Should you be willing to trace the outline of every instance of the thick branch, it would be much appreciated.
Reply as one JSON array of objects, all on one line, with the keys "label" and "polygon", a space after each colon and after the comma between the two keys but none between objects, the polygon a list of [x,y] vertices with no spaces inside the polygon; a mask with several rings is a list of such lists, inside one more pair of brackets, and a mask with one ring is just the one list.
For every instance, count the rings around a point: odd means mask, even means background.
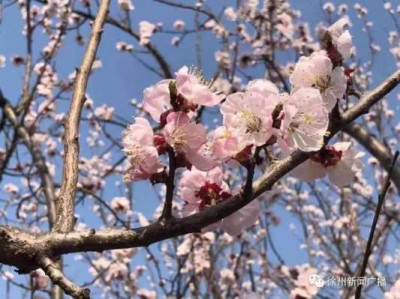
[{"label": "thick branch", "polygon": [[46,250],[39,239],[39,235],[29,232],[7,226],[0,226],[0,244],[3,244],[0,247],[0,264],[4,264],[11,265],[18,268],[18,273],[28,273],[36,269],[37,269],[36,261],[37,257],[37,252]]},{"label": "thick branch", "polygon": [[82,61],[80,69],[77,70],[77,73],[73,95],[69,110],[65,123],[64,144],[65,154],[63,170],[63,176],[61,190],[59,198],[57,202],[57,218],[54,230],[60,232],[68,232],[72,230],[74,226],[74,202],[78,178],[79,146],[79,126],[82,108],[85,100],[85,93],[89,77],[103,31],[103,27],[108,11],[110,0],[103,0],[100,5],[97,15],[93,24],[91,36]]},{"label": "thick branch", "polygon": [[357,118],[363,114],[367,114],[372,106],[378,102],[393,89],[400,83],[400,69],[391,75],[377,87],[371,91],[365,93],[357,103],[352,109],[348,110],[343,118],[343,122],[349,124]]},{"label": "thick branch", "polygon": [[[369,132],[361,126],[357,124],[350,124],[349,126],[345,127],[343,131],[355,139],[373,156],[378,160],[384,169],[388,172],[391,166],[392,160],[393,162],[393,157],[389,149],[375,137]],[[400,164],[397,160],[397,162],[394,166],[392,176],[392,181],[395,185],[400,194]]]}]

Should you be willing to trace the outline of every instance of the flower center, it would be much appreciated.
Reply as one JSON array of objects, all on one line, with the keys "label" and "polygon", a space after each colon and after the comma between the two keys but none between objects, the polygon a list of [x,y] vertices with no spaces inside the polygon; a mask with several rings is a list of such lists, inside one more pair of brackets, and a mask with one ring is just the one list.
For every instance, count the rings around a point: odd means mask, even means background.
[{"label": "flower center", "polygon": [[126,152],[130,162],[133,165],[139,165],[145,160],[145,156],[143,153],[142,147],[139,145],[133,145],[129,147]]},{"label": "flower center", "polygon": [[215,205],[217,201],[226,199],[230,197],[231,195],[223,190],[220,186],[215,183],[212,183],[208,181],[196,192],[195,196],[201,199],[201,204],[200,202],[199,209],[201,210],[207,207]]},{"label": "flower center", "polygon": [[188,70],[188,74],[191,75],[192,75],[197,79],[198,83],[205,86],[210,88],[213,82],[205,79],[202,70],[196,67],[190,67]]},{"label": "flower center", "polygon": [[324,76],[320,76],[315,79],[313,86],[314,87],[318,89],[322,92],[323,92],[329,88],[330,88],[330,78],[329,76],[323,77]]},{"label": "flower center", "polygon": [[304,112],[303,118],[304,116],[304,120],[307,124],[311,124],[313,123],[312,119],[313,120],[311,116],[305,113]]},{"label": "flower center", "polygon": [[176,127],[178,128],[175,128],[171,135],[171,139],[173,144],[176,149],[180,149],[181,148],[187,144],[187,132],[181,128],[180,127]]},{"label": "flower center", "polygon": [[320,163],[325,167],[333,166],[335,165],[341,160],[342,156],[342,151],[337,151],[334,147],[330,146],[326,146],[309,159],[313,160],[312,161]]},{"label": "flower center", "polygon": [[263,130],[262,119],[255,115],[251,112],[247,110],[244,110],[240,112],[240,116],[243,121],[244,121],[246,129],[246,133],[258,133],[262,131]]}]

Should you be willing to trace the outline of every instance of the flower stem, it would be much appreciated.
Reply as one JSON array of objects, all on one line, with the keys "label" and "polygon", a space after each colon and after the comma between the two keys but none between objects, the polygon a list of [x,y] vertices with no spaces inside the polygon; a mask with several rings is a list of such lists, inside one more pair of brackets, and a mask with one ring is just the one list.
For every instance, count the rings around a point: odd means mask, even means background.
[{"label": "flower stem", "polygon": [[172,218],[173,218],[172,213],[172,204],[174,192],[174,189],[175,185],[174,185],[176,166],[176,157],[173,149],[169,149],[168,151],[169,159],[169,169],[168,178],[166,184],[167,189],[166,193],[166,197],[162,213],[160,220],[168,220]]}]

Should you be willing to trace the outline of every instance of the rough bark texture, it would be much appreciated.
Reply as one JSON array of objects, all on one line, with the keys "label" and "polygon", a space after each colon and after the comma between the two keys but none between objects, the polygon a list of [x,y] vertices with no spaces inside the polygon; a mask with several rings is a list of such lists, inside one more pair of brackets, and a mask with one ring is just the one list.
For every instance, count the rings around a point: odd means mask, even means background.
[{"label": "rough bark texture", "polygon": [[57,215],[54,231],[61,232],[67,232],[72,231],[75,223],[74,214],[75,197],[78,179],[79,147],[79,126],[82,108],[85,101],[85,94],[88,81],[100,42],[104,24],[108,11],[110,0],[103,0],[100,6],[92,28],[91,36],[80,67],[77,71],[74,88],[73,96],[65,123],[64,142],[64,150],[65,154],[63,168],[63,175],[60,195],[56,203]]}]

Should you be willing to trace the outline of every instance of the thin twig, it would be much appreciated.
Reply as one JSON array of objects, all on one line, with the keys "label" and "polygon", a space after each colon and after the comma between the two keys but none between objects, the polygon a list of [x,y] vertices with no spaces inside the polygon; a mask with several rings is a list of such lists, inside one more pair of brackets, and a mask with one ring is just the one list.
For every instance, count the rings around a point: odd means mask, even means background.
[{"label": "thin twig", "polygon": [[64,290],[66,294],[70,295],[76,299],[90,299],[90,290],[87,288],[81,288],[77,286],[66,277],[58,268],[49,257],[45,256],[38,261],[39,265],[54,284],[58,285],[62,289]]},{"label": "thin twig", "polygon": [[49,221],[50,227],[52,227],[54,223],[55,219],[55,189],[52,177],[45,162],[45,158],[43,156],[41,152],[34,144],[29,133],[25,127],[20,123],[17,117],[16,112],[14,108],[10,103],[3,95],[0,90],[0,106],[3,110],[5,116],[10,122],[13,126],[18,134],[21,138],[25,145],[31,153],[33,162],[37,168],[41,178],[42,187],[45,195],[47,204]]},{"label": "thin twig", "polygon": [[166,193],[166,197],[162,213],[160,220],[168,220],[172,218],[172,206],[174,191],[174,185],[176,166],[176,159],[175,154],[173,149],[172,148],[168,151],[169,157],[169,170],[168,179],[166,185],[167,189]]},{"label": "thin twig", "polygon": [[[369,153],[375,157],[386,171],[389,172],[393,158],[393,157],[389,149],[373,135],[367,130],[358,124],[354,123],[344,128],[344,132],[349,135],[360,143],[363,147],[369,151]],[[396,187],[399,194],[400,194],[400,164],[396,163],[392,171],[392,182]]]},{"label": "thin twig", "polygon": [[[364,277],[368,263],[368,260],[372,252],[372,244],[378,220],[384,201],[387,192],[390,186],[391,182],[391,178],[394,167],[400,151],[396,151],[393,160],[392,164],[387,176],[382,190],[379,196],[378,201],[372,225],[367,244],[363,261],[360,269],[358,273],[358,277]],[[355,295],[355,299],[361,299],[362,284],[357,286]]]}]

